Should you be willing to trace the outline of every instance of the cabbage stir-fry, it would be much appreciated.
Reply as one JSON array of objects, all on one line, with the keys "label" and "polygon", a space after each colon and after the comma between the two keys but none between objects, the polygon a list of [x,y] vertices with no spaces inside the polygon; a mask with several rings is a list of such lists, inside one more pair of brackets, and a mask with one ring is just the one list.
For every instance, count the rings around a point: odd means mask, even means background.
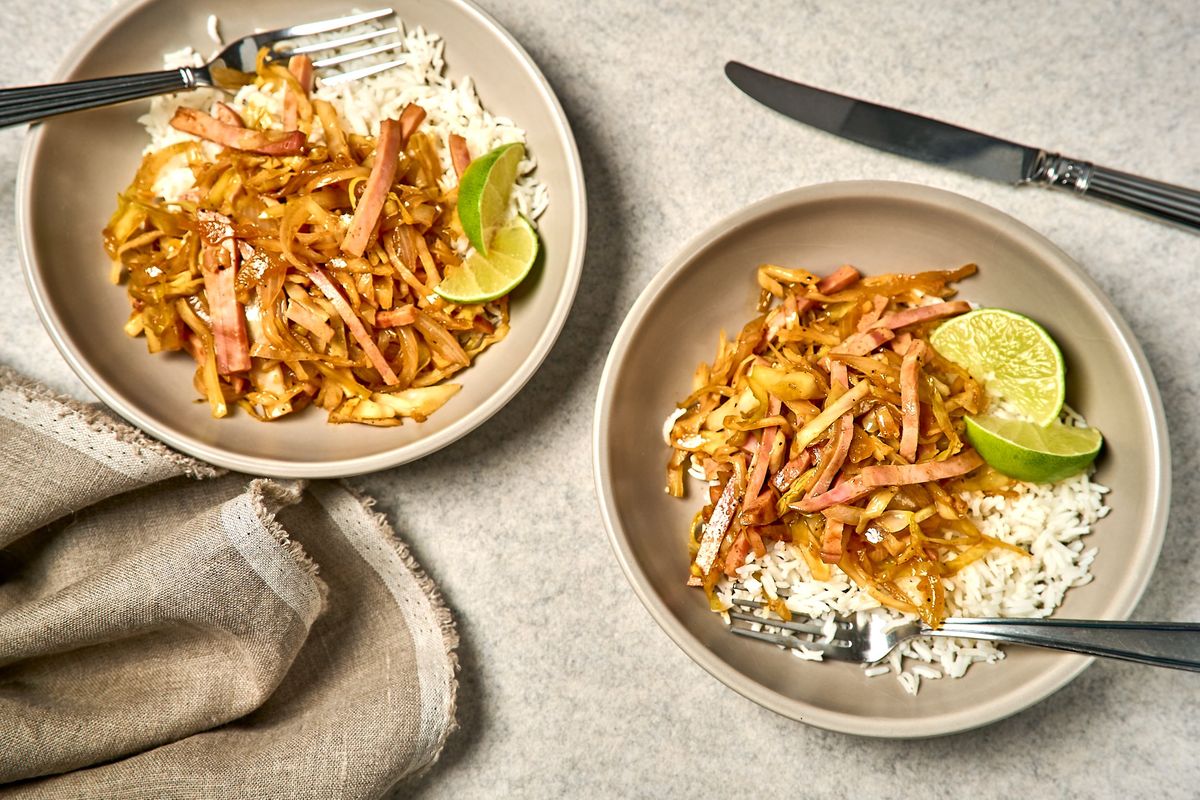
[{"label": "cabbage stir-fry", "polygon": [[[815,580],[829,580],[833,564],[886,607],[914,614],[936,628],[947,615],[945,580],[995,548],[1017,549],[982,533],[970,519],[960,493],[973,490],[1004,491],[1011,482],[988,468],[965,440],[963,415],[982,413],[987,401],[981,385],[930,347],[927,336],[940,321],[969,310],[967,302],[944,300],[954,293],[951,284],[976,272],[973,264],[951,271],[864,277],[847,265],[821,279],[804,270],[765,265],[758,269],[761,313],[730,342],[722,332],[715,360],[696,369],[691,392],[665,426],[672,453],[667,470],[667,492],[683,497],[685,470],[708,483],[706,505],[692,523],[690,585],[703,587],[714,610],[723,608],[713,590],[724,575],[734,579],[752,551],[762,558],[769,543],[781,540],[800,550]],[[781,599],[770,607],[787,620],[792,616]]]},{"label": "cabbage stir-fry", "polygon": [[[125,280],[133,309],[125,331],[145,338],[150,352],[185,351],[196,361],[195,384],[216,417],[224,417],[235,404],[260,420],[274,420],[312,405],[326,410],[330,421],[397,426],[405,417],[423,421],[460,388],[446,381],[508,332],[507,298],[469,307],[446,303],[433,291],[447,270],[461,262],[462,231],[455,213],[456,188],[444,188],[438,142],[420,130],[426,112],[413,103],[396,119],[383,120],[378,137],[347,133],[330,103],[312,97],[312,64],[302,55],[285,65],[260,56],[256,74],[244,78],[282,100],[280,114],[239,112],[218,102],[211,113],[180,107],[171,126],[195,136],[146,155],[104,233],[106,250],[114,260],[114,282]],[[186,164],[194,176],[194,187],[168,202],[154,188],[165,170]],[[460,175],[471,159],[461,138],[452,135],[447,146]]]}]

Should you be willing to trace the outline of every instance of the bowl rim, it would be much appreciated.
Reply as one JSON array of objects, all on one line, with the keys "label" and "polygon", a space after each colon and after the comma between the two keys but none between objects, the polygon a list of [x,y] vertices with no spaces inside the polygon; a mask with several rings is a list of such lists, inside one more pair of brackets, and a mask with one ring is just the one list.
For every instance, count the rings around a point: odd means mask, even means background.
[{"label": "bowl rim", "polygon": [[[32,170],[44,137],[44,128],[39,122],[31,125],[20,154],[15,185],[15,223],[19,256],[25,284],[44,329],[73,372],[104,404],[133,425],[182,452],[218,466],[241,472],[287,478],[332,478],[352,476],[394,467],[422,458],[451,444],[483,424],[510,402],[540,368],[560,335],[574,302],[582,276],[587,236],[587,200],[580,153],[567,116],[551,85],[532,57],[500,23],[470,0],[442,0],[455,7],[492,34],[500,47],[508,51],[526,72],[538,97],[549,106],[554,118],[554,134],[565,146],[567,179],[574,202],[571,211],[572,236],[566,252],[564,283],[548,320],[529,353],[498,389],[456,422],[425,437],[376,454],[325,461],[291,461],[236,454],[155,422],[127,403],[89,365],[63,334],[57,314],[53,311],[34,252],[34,232],[32,228]],[[100,18],[70,49],[49,79],[54,82],[64,81],[91,52],[96,42],[143,9],[162,0],[135,0],[117,6]]]},{"label": "bowl rim", "polygon": [[1118,331],[1120,349],[1136,368],[1138,394],[1150,417],[1152,458],[1155,469],[1148,556],[1114,618],[1127,619],[1144,593],[1158,561],[1166,531],[1171,489],[1169,442],[1162,401],[1149,364],[1131,329],[1098,284],[1068,255],[1041,234],[1011,216],[975,200],[956,193],[909,182],[858,180],[809,185],[769,196],[729,214],[687,242],[647,284],[627,314],[613,342],[600,379],[593,423],[593,473],[598,503],[610,546],[629,584],[652,618],[674,643],[708,673],[739,694],[778,714],[822,729],[869,737],[907,739],[927,738],[961,732],[997,722],[1038,703],[1070,682],[1094,661],[1093,657],[1061,653],[1035,680],[977,705],[926,718],[909,720],[902,726],[881,718],[832,711],[778,693],[754,681],[714,654],[667,609],[652,591],[648,575],[634,559],[627,534],[618,519],[611,482],[606,479],[612,469],[607,448],[615,382],[647,310],[700,253],[737,228],[769,214],[819,201],[858,198],[904,200],[971,214],[1037,252],[1042,260],[1056,262],[1062,277],[1091,296]]}]

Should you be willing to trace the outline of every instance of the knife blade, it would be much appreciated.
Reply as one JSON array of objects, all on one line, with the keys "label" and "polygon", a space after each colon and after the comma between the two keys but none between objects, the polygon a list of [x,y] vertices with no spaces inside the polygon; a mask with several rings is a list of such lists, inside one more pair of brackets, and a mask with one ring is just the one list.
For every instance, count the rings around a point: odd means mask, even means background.
[{"label": "knife blade", "polygon": [[978,177],[1012,184],[1031,183],[1066,189],[1200,230],[1200,193],[1193,190],[1113,170],[887,106],[830,92],[763,72],[733,60],[725,65],[725,74],[736,87],[755,100],[791,118],[830,133],[887,152],[946,167]]}]

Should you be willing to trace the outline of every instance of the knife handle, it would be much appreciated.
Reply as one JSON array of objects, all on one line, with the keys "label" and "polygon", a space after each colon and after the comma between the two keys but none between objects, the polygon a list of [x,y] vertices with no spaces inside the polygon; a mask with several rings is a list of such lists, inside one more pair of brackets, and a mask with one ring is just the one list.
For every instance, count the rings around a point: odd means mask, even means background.
[{"label": "knife handle", "polygon": [[1098,166],[1088,162],[1067,158],[1057,154],[1041,152],[1038,157],[1030,181],[1072,191],[1085,196],[1099,199],[1200,231],[1200,192],[1182,187]]}]

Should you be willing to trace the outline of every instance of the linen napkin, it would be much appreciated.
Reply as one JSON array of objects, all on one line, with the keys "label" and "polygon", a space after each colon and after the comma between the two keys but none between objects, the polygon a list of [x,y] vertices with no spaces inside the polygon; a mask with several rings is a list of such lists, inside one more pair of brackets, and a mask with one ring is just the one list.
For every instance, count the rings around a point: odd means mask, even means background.
[{"label": "linen napkin", "polygon": [[422,770],[434,762],[454,722],[457,641],[453,621],[439,594],[370,502],[336,483],[271,482],[227,474],[173,452],[98,409],[63,400],[0,366],[0,798],[362,798],[383,796],[401,778]]}]

